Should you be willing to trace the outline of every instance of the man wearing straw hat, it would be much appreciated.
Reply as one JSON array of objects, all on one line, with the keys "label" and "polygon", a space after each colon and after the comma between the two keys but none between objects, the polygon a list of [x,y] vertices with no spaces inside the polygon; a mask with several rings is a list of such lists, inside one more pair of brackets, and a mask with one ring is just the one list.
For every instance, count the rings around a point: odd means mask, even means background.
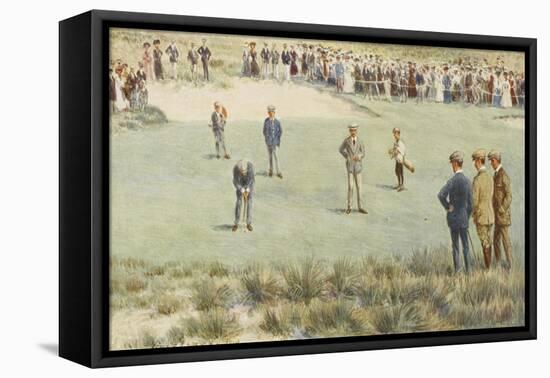
[{"label": "man wearing straw hat", "polygon": [[358,131],[358,125],[354,123],[348,126],[349,133],[350,135],[344,140],[339,149],[340,154],[346,159],[346,167],[348,175],[348,190],[346,214],[350,215],[354,188],[354,186],[357,192],[357,199],[358,211],[363,214],[369,213],[363,208],[362,197],[362,160],[364,159],[365,151],[364,145],[359,139],[357,135]]},{"label": "man wearing straw hat", "polygon": [[469,273],[471,264],[470,259],[468,237],[468,231],[469,219],[472,212],[472,197],[470,181],[464,174],[462,169],[463,161],[463,153],[459,151],[455,151],[449,157],[449,161],[454,174],[447,182],[438,194],[438,198],[447,213],[447,223],[450,230],[452,245],[452,252],[455,271],[457,274],[463,270],[460,255],[459,244],[462,244],[464,260],[465,271]]},{"label": "man wearing straw hat", "polygon": [[485,266],[488,270],[491,264],[492,244],[490,234],[495,218],[492,205],[493,191],[493,179],[487,171],[485,164],[486,152],[484,149],[478,149],[472,153],[473,164],[478,173],[474,178],[472,186],[473,202],[473,212],[472,216],[482,248]]},{"label": "man wearing straw hat", "polygon": [[253,231],[252,222],[252,204],[254,189],[255,178],[254,177],[254,168],[252,162],[245,160],[241,160],[233,167],[233,183],[236,190],[236,200],[234,224],[231,231],[237,231],[239,222],[241,217],[241,208],[244,204],[244,210],[243,217],[246,216],[246,227],[249,231]]},{"label": "man wearing straw hat", "polygon": [[275,106],[271,105],[267,106],[268,116],[264,121],[263,133],[268,152],[269,162],[269,167],[268,176],[273,177],[274,165],[275,167],[276,174],[281,180],[283,177],[279,165],[278,151],[280,146],[282,133],[282,128],[279,120],[275,118]]}]

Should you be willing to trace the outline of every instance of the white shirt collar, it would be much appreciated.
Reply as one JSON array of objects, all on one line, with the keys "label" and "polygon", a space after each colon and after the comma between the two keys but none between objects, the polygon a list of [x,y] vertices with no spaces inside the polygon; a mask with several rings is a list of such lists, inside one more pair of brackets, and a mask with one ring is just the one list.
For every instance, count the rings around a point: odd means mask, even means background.
[{"label": "white shirt collar", "polygon": [[462,168],[458,170],[454,173],[455,175],[459,173],[463,173],[463,169]]},{"label": "white shirt collar", "polygon": [[503,165],[499,164],[495,171],[495,172],[499,172],[499,170],[503,167],[501,166]]}]

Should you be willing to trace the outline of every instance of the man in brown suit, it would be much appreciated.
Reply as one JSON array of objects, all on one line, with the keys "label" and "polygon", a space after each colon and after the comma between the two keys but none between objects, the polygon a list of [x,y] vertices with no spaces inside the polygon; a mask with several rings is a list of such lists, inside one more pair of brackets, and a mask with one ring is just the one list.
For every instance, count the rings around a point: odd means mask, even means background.
[{"label": "man in brown suit", "polygon": [[488,270],[491,264],[492,244],[490,234],[495,219],[492,202],[493,198],[493,179],[487,171],[485,164],[486,152],[484,149],[478,149],[472,153],[473,164],[478,173],[474,178],[472,186],[473,210],[473,220],[476,227],[478,236],[480,240],[483,252],[485,266]]},{"label": "man in brown suit", "polygon": [[495,215],[495,225],[493,246],[495,251],[496,262],[500,261],[501,243],[503,244],[507,262],[507,268],[510,268],[512,263],[512,246],[509,235],[509,227],[511,224],[511,214],[510,207],[512,199],[511,185],[509,177],[506,173],[501,164],[501,156],[500,152],[494,150],[489,153],[488,157],[492,167],[495,172],[494,177],[493,207]]}]

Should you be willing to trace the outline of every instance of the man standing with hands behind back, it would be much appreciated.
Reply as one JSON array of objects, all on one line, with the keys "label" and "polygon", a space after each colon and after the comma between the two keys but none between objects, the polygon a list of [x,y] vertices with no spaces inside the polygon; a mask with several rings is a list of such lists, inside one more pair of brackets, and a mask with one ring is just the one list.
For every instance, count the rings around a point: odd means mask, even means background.
[{"label": "man standing with hands behind back", "polygon": [[493,206],[495,217],[495,224],[493,246],[497,263],[500,259],[501,243],[503,244],[507,262],[507,268],[510,269],[512,262],[512,246],[509,234],[509,228],[511,224],[511,212],[510,207],[512,199],[512,195],[510,179],[501,164],[501,156],[500,152],[493,150],[488,155],[491,165],[494,171],[494,181]]},{"label": "man standing with hands behind back", "polygon": [[438,199],[447,212],[447,223],[450,231],[452,242],[452,252],[455,271],[457,273],[462,272],[462,265],[460,255],[459,244],[462,244],[463,253],[464,259],[465,271],[469,272],[471,267],[469,251],[468,234],[469,219],[472,212],[472,198],[471,185],[469,180],[464,174],[462,169],[463,161],[463,153],[459,151],[455,151],[450,155],[449,160],[454,174],[447,182],[438,194]]},{"label": "man standing with hands behind back", "polygon": [[348,190],[346,214],[350,214],[354,187],[354,185],[357,192],[357,199],[358,211],[363,214],[369,213],[363,208],[362,199],[362,181],[361,183],[362,162],[365,152],[364,146],[357,136],[358,129],[358,125],[354,123],[348,126],[348,128],[350,135],[345,139],[340,147],[339,152],[346,160],[346,167],[348,175]]},{"label": "man standing with hands behind back", "polygon": [[269,105],[267,109],[268,113],[268,117],[264,121],[263,133],[268,151],[269,161],[269,167],[268,176],[273,177],[273,166],[274,164],[277,176],[282,179],[283,177],[279,167],[278,151],[280,146],[282,132],[282,128],[279,120],[275,118],[275,108],[273,105]]},{"label": "man standing with hands behind back", "polygon": [[473,164],[478,173],[474,178],[472,187],[473,199],[473,220],[482,246],[484,261],[486,269],[489,269],[491,264],[492,246],[490,233],[494,222],[494,215],[492,202],[493,192],[493,179],[487,171],[485,164],[486,152],[482,149],[478,149],[472,153]]}]

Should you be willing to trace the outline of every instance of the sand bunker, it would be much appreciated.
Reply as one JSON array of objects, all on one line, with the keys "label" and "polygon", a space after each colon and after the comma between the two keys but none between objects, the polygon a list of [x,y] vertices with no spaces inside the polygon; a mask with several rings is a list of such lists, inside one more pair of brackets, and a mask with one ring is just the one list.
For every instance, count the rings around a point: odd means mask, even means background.
[{"label": "sand bunker", "polygon": [[230,89],[212,88],[199,88],[187,87],[179,89],[165,90],[172,84],[168,83],[150,85],[150,104],[160,107],[171,121],[191,121],[204,120],[208,122],[215,101],[221,101],[229,112],[229,118],[233,120],[259,120],[266,116],[266,107],[270,104],[276,106],[277,112],[281,118],[290,117],[305,117],[309,118],[324,117],[333,118],[339,114],[347,116],[360,116],[365,114],[356,109],[352,104],[342,99],[330,96],[315,89],[290,82],[281,84],[270,81],[257,81],[235,78]]}]

